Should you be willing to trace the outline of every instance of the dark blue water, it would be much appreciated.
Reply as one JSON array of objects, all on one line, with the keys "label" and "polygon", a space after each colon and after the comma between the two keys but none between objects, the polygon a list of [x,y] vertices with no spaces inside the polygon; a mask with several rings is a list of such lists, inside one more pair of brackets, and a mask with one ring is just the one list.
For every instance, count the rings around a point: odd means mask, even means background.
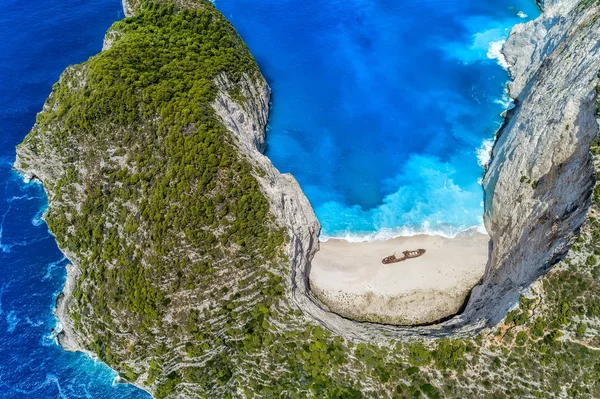
[{"label": "dark blue water", "polygon": [[57,322],[52,314],[55,298],[64,283],[66,262],[41,219],[47,200],[40,184],[25,184],[20,176],[11,170],[15,155],[14,148],[28,132],[59,74],[67,65],[83,61],[100,50],[104,33],[113,21],[123,18],[119,0],[1,0],[0,5],[0,275],[0,398],[131,398],[150,398],[147,394],[131,386],[113,383],[115,374],[105,366],[83,355],[64,352],[55,343],[51,333]]},{"label": "dark blue water", "polygon": [[[480,223],[482,192],[477,182],[481,172],[476,151],[496,130],[502,106],[503,85],[508,75],[491,56],[490,44],[505,38],[511,25],[524,20],[516,14],[520,11],[532,17],[538,13],[532,0],[388,1],[331,0],[313,3],[296,0],[217,0],[217,4],[249,44],[274,91],[268,154],[282,171],[294,173],[309,196],[328,235],[362,236],[430,230],[453,232]],[[148,398],[147,394],[130,386],[114,384],[114,372],[82,354],[65,353],[56,344],[51,333],[56,324],[52,311],[57,294],[64,283],[66,262],[41,219],[47,204],[41,185],[25,182],[11,167],[15,157],[14,147],[26,136],[60,72],[69,64],[81,62],[100,50],[105,29],[122,16],[120,0],[1,0],[0,5],[0,305],[0,398]]]},{"label": "dark blue water", "polygon": [[217,0],[216,5],[234,25],[251,49],[273,90],[273,104],[268,135],[268,155],[280,170],[294,175],[309,198],[323,227],[323,235],[361,239],[427,232],[437,232],[450,235],[482,223],[482,191],[478,181],[483,171],[477,153],[485,139],[490,140],[501,121],[499,114],[504,110],[503,90],[509,74],[493,58],[514,24],[540,14],[533,0],[339,0],[315,1],[280,0]]}]

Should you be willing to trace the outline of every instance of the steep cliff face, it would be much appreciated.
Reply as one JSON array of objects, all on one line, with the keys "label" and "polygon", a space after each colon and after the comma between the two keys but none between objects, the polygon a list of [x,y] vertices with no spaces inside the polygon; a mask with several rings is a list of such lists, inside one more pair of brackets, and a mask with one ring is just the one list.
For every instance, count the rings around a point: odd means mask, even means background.
[{"label": "steep cliff face", "polygon": [[354,323],[323,311],[323,306],[307,297],[302,303],[310,314],[331,329],[347,337],[362,339],[388,340],[392,337],[463,335],[478,331],[483,327],[496,324],[516,302],[519,294],[568,252],[570,240],[583,222],[589,208],[591,195],[595,182],[595,173],[589,149],[598,132],[596,116],[596,89],[600,67],[600,14],[596,3],[571,0],[546,1],[544,14],[536,20],[514,28],[504,48],[513,81],[509,85],[509,92],[517,106],[511,110],[494,146],[493,157],[484,179],[485,200],[485,225],[492,239],[490,257],[482,284],[475,288],[463,314],[436,326],[408,328]]},{"label": "steep cliff face", "polygon": [[[475,288],[464,313],[442,324],[412,328],[357,322],[337,316],[315,298],[309,287],[310,262],[318,248],[319,224],[305,195],[291,175],[280,174],[263,154],[270,91],[243,43],[224,19],[206,2],[179,0],[178,5],[193,4],[193,11],[139,2],[124,3],[126,14],[135,17],[110,29],[105,41],[105,52],[86,63],[65,70],[30,134],[17,150],[16,168],[42,181],[49,197],[48,224],[72,264],[56,309],[65,330],[58,339],[65,349],[93,352],[129,381],[159,397],[282,397],[360,397],[387,397],[437,393],[430,380],[449,396],[482,393],[461,380],[444,387],[446,376],[464,371],[466,345],[463,341],[431,340],[431,353],[422,345],[397,343],[421,337],[466,337],[502,319],[521,293],[567,251],[570,238],[585,219],[595,179],[588,147],[597,134],[595,89],[600,68],[598,6],[590,2],[550,1],[540,20],[515,28],[504,50],[514,78],[509,90],[516,103],[499,135],[484,183],[486,194],[486,226],[492,238],[490,261],[482,285]],[[492,361],[471,356],[470,370],[478,376]],[[441,373],[428,367],[434,353]]]},{"label": "steep cliff face", "polygon": [[504,49],[514,81],[509,85],[510,93],[517,105],[501,131],[493,150],[493,157],[484,180],[486,202],[485,223],[492,240],[492,251],[483,284],[474,291],[464,316],[477,315],[488,318],[493,322],[499,321],[520,291],[545,272],[568,251],[570,239],[583,222],[591,203],[591,196],[595,182],[595,171],[589,150],[598,133],[598,124],[596,118],[596,89],[600,67],[600,27],[598,7],[585,7],[576,1],[546,2],[546,9],[541,19],[515,27]]},{"label": "steep cliff face", "polygon": [[598,6],[591,2],[563,1],[546,1],[544,14],[535,21],[514,27],[504,49],[513,80],[509,85],[509,93],[516,103],[499,135],[493,150],[493,158],[484,180],[486,200],[485,225],[492,238],[490,258],[482,284],[474,289],[464,313],[437,326],[407,328],[354,323],[331,314],[308,294],[300,303],[307,312],[335,332],[351,338],[385,340],[392,337],[462,335],[477,331],[484,327],[499,322],[523,291],[567,252],[570,240],[586,218],[595,181],[595,173],[589,149],[598,132],[596,116],[596,89],[600,67],[600,27]]},{"label": "steep cliff face", "polygon": [[226,77],[221,76],[217,81],[220,91],[212,106],[225,125],[237,138],[238,148],[255,162],[262,171],[256,177],[269,201],[271,210],[280,224],[286,228],[289,238],[285,252],[291,264],[288,285],[291,289],[287,292],[297,307],[311,318],[327,320],[323,324],[328,327],[336,320],[341,320],[340,316],[322,310],[320,303],[311,292],[308,285],[308,277],[310,273],[310,261],[318,249],[318,237],[320,225],[308,200],[295,179],[291,174],[281,174],[263,153],[265,146],[265,131],[268,115],[268,102],[270,95],[270,90],[264,81],[258,86],[242,84],[241,101],[232,99],[229,88],[230,84]]}]

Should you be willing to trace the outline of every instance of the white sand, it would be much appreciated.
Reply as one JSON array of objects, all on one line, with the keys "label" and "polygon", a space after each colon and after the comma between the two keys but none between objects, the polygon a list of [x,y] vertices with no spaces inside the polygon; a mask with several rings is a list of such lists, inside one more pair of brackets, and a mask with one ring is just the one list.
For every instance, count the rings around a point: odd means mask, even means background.
[{"label": "white sand", "polygon": [[[376,321],[394,324],[418,324],[432,322],[457,313],[471,290],[483,276],[488,258],[488,236],[483,234],[452,238],[424,235],[397,238],[385,241],[353,243],[342,240],[331,240],[320,243],[320,248],[312,262],[310,277],[312,290],[331,310],[344,316],[362,320]],[[404,250],[415,250],[420,248],[427,250],[423,256],[394,264],[384,265],[381,260],[395,252],[399,258]]]}]

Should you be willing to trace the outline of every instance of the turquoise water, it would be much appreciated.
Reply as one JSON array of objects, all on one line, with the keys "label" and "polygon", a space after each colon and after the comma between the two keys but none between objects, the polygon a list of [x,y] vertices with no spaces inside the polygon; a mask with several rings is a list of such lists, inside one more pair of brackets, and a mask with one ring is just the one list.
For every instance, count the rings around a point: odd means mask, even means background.
[{"label": "turquoise water", "polygon": [[448,235],[482,225],[482,190],[478,182],[483,170],[477,154],[484,141],[492,138],[501,121],[500,114],[508,104],[503,96],[508,74],[493,57],[499,54],[499,41],[505,39],[514,24],[536,17],[540,13],[533,0],[464,0],[460,1],[334,0],[312,2],[284,0],[217,0],[215,4],[235,26],[250,48],[273,90],[273,101],[268,134],[268,154],[279,171],[293,173],[309,198],[323,227],[322,236],[366,239],[427,232]]},{"label": "turquoise water", "polygon": [[[364,237],[429,230],[451,233],[480,224],[482,192],[477,182],[482,172],[476,152],[495,132],[503,106],[503,86],[508,74],[488,55],[491,43],[505,38],[511,25],[526,19],[517,15],[519,11],[533,18],[538,12],[532,0],[506,1],[364,1],[218,0],[216,4],[231,20],[253,51],[273,90],[273,105],[268,136],[268,154],[280,170],[294,173],[314,205],[326,235]],[[53,85],[66,65],[81,62],[101,49],[103,34],[112,22],[123,17],[119,0],[82,0],[30,1],[4,0],[0,2],[0,248],[0,398],[45,398],[146,399],[150,396],[131,386],[114,383],[115,372],[84,355],[61,351],[52,335],[57,322],[52,313],[55,300],[64,283],[66,261],[41,218],[48,202],[40,184],[26,183],[12,168],[15,156],[14,147],[26,136]]]}]

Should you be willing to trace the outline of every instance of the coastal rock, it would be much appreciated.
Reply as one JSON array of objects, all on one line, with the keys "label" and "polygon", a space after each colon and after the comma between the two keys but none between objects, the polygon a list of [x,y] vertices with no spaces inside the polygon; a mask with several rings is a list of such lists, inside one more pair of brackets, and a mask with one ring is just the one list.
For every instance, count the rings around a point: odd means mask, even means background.
[{"label": "coastal rock", "polygon": [[243,81],[241,101],[232,99],[229,89],[231,83],[222,75],[216,83],[220,89],[217,98],[212,106],[223,122],[236,138],[238,147],[256,163],[265,174],[256,176],[270,203],[271,209],[280,224],[286,227],[289,238],[286,253],[291,262],[291,273],[289,277],[291,300],[310,318],[323,319],[322,324],[326,326],[342,320],[340,316],[323,310],[319,302],[310,291],[308,280],[310,272],[310,262],[319,247],[318,235],[320,231],[320,225],[308,200],[292,174],[281,174],[263,153],[265,146],[265,133],[269,109],[270,89],[264,80],[252,81],[246,76]]},{"label": "coastal rock", "polygon": [[[492,324],[499,321],[521,292],[567,253],[571,239],[584,220],[591,203],[591,196],[595,181],[595,172],[589,148],[598,133],[596,89],[600,67],[600,26],[598,7],[581,8],[573,1],[551,2],[540,19],[514,29],[504,51],[515,80],[509,88],[517,106],[510,114],[493,148],[493,157],[483,183],[486,197],[484,221],[492,239],[493,247],[483,284],[475,289],[462,319],[487,318]],[[533,43],[530,48],[521,43]]]},{"label": "coastal rock", "polygon": [[231,94],[234,89],[234,85],[228,78],[226,74],[222,74],[217,78],[215,83],[218,89],[217,97],[212,106],[225,125],[239,141],[245,153],[253,153],[256,149],[263,154],[266,146],[265,133],[269,110],[270,90],[264,79],[252,80],[246,73],[237,85],[238,95],[234,100]]},{"label": "coastal rock", "polygon": [[55,314],[60,321],[60,329],[57,333],[56,337],[59,344],[64,350],[75,352],[76,351],[81,351],[82,349],[78,341],[72,318],[68,316],[69,303],[72,299],[73,292],[76,287],[76,283],[80,273],[79,269],[71,263],[66,266],[67,272],[67,276],[63,290],[57,297],[56,302]]},{"label": "coastal rock", "polygon": [[[463,313],[441,324],[410,328],[351,322],[331,313],[308,292],[297,295],[297,303],[305,313],[336,333],[351,339],[383,341],[400,338],[453,336],[459,337],[475,333],[502,320],[524,290],[567,253],[571,239],[586,217],[595,180],[595,173],[589,149],[598,132],[596,96],[600,66],[600,23],[598,6],[581,7],[573,0],[546,2],[546,10],[539,19],[514,28],[503,50],[514,81],[509,84],[510,94],[517,106],[511,110],[494,146],[493,156],[483,182],[485,193],[485,225],[491,237],[490,257],[482,283],[474,289]],[[292,274],[307,276],[310,269],[310,258],[301,253],[292,266],[296,269]],[[305,243],[302,248],[314,246],[315,237]]]},{"label": "coastal rock", "polygon": [[122,0],[122,5],[124,14],[126,17],[130,17],[134,15],[135,11],[134,6],[137,6],[137,0]]},{"label": "coastal rock", "polygon": [[[253,170],[278,224],[286,229],[288,239],[285,253],[290,261],[286,293],[293,304],[303,315],[303,322],[317,323],[334,333],[349,340],[386,343],[423,337],[467,337],[500,321],[522,292],[567,252],[571,238],[586,216],[595,179],[588,147],[598,133],[595,88],[598,84],[600,27],[597,7],[579,8],[574,0],[557,1],[546,3],[546,11],[538,20],[514,28],[504,50],[514,81],[509,87],[517,106],[510,111],[493,150],[493,156],[484,180],[486,199],[485,223],[492,240],[491,253],[482,284],[474,289],[463,313],[445,322],[429,326],[409,327],[357,322],[335,314],[316,298],[310,288],[309,278],[312,260],[319,247],[318,235],[320,227],[310,204],[293,176],[279,173],[264,153],[270,91],[262,76],[252,77],[245,75],[234,86],[226,75],[216,77],[217,96],[210,106],[231,133],[239,152],[254,166]],[[44,148],[43,157],[24,144],[18,148],[15,168],[52,186],[67,173],[63,158],[49,138],[42,134],[39,148]],[[58,298],[56,311],[63,328],[58,339],[66,350],[80,350],[89,339],[78,335],[68,311],[78,273],[77,260],[69,256],[74,266],[70,266],[64,291]],[[69,68],[65,73],[83,87],[85,80],[85,66]],[[124,0],[125,15],[131,16],[135,11],[135,7]],[[164,374],[178,369],[181,364],[169,364]],[[110,48],[115,37],[107,37],[105,47]],[[83,165],[76,165],[83,175],[90,171]],[[49,203],[59,200],[49,191]],[[141,373],[138,381],[146,381],[149,376]],[[114,163],[122,162],[115,153]]]},{"label": "coastal rock", "polygon": [[580,24],[574,20],[578,17],[570,12],[577,4],[576,0],[545,1],[543,15],[532,21],[517,25],[513,28],[509,37],[503,47],[503,54],[509,65],[509,71],[512,79],[508,86],[510,96],[515,100],[527,83],[531,81],[543,60],[553,53],[557,46],[564,42],[565,38],[572,35]]},{"label": "coastal rock", "polygon": [[116,41],[120,38],[121,34],[122,33],[116,30],[109,30],[106,34],[103,41],[102,51],[105,51],[111,48],[115,42]]}]

